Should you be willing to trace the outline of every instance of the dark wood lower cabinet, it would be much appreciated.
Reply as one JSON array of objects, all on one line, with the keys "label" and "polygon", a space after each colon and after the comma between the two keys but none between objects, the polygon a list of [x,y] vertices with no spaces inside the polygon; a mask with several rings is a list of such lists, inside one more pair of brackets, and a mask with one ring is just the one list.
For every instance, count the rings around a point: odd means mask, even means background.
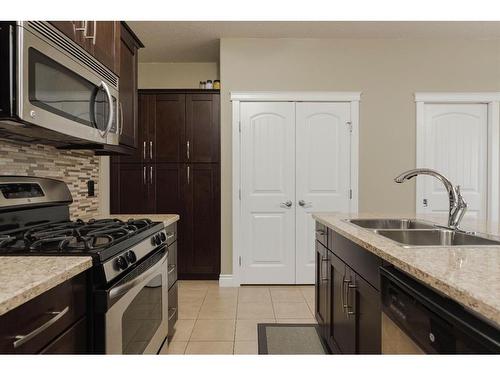
[{"label": "dark wood lower cabinet", "polygon": [[[380,259],[366,256],[367,251],[328,229],[328,249],[316,240],[316,316],[323,339],[327,344],[332,352],[346,354],[381,354],[381,317],[380,292],[377,288],[379,280],[373,279],[373,286],[361,275],[367,275],[371,279],[382,263]],[[324,270],[325,261],[329,270]],[[347,258],[342,256],[348,254]]]},{"label": "dark wood lower cabinet", "polygon": [[220,169],[218,164],[187,164],[186,169],[186,195],[184,217],[180,219],[184,226],[180,236],[184,236],[184,241],[178,255],[179,259],[179,279],[218,279],[220,270]]},{"label": "dark wood lower cabinet", "polygon": [[54,353],[80,354],[88,352],[87,307],[87,273],[82,273],[62,283],[16,308],[0,316],[0,354],[21,354]]}]

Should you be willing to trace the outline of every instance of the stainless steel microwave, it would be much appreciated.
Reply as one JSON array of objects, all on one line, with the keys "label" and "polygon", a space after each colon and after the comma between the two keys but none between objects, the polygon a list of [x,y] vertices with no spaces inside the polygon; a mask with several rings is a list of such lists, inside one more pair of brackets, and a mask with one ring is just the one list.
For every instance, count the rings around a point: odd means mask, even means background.
[{"label": "stainless steel microwave", "polygon": [[48,22],[38,21],[23,21],[21,22],[0,22],[0,137],[21,140],[48,140],[55,143],[68,144],[97,144],[118,145],[121,122],[118,91],[119,80],[117,76],[82,48],[60,32]]}]

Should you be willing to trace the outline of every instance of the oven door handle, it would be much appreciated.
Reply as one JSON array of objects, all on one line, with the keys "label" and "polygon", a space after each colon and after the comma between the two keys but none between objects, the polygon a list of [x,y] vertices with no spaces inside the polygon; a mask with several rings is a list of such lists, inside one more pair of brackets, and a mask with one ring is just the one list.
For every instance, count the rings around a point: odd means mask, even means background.
[{"label": "oven door handle", "polygon": [[137,277],[123,284],[113,288],[109,291],[108,298],[111,300],[115,299],[115,298],[124,294],[134,287],[140,284],[145,280],[156,272],[163,267],[168,257],[168,252],[166,251],[164,256],[153,266],[149,268]]}]

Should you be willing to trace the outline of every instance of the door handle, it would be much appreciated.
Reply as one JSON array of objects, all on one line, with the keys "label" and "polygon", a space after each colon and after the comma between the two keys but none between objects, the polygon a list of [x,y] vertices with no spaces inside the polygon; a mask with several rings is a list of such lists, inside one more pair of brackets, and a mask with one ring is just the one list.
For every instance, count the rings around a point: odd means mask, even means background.
[{"label": "door handle", "polygon": [[299,206],[306,208],[308,208],[312,206],[312,202],[307,202],[303,200],[299,200],[298,205],[299,203]]},{"label": "door handle", "polygon": [[143,141],[143,160],[147,159],[146,158],[146,141]]},{"label": "door handle", "polygon": [[153,184],[153,169],[151,165],[150,168],[150,184]]},{"label": "door handle", "polygon": [[146,170],[146,166],[144,166],[143,169],[143,183],[144,185],[147,184]]},{"label": "door handle", "polygon": [[291,208],[293,204],[291,200],[286,200],[288,201],[282,202],[281,201],[280,206],[284,208]]},{"label": "door handle", "polygon": [[191,159],[190,158],[190,141],[187,141],[186,144],[186,152],[187,160]]},{"label": "door handle", "polygon": [[187,183],[189,186],[190,182],[190,166],[187,166]]},{"label": "door handle", "polygon": [[153,157],[153,141],[150,141],[149,144],[150,149],[149,152],[150,158],[152,161]]}]

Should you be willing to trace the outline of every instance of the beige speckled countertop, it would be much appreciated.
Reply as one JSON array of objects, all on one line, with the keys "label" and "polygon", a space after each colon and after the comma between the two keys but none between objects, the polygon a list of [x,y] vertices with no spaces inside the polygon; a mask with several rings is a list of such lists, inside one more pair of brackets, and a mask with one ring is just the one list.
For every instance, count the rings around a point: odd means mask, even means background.
[{"label": "beige speckled countertop", "polygon": [[181,217],[177,214],[121,214],[117,215],[115,214],[111,214],[107,216],[100,216],[95,219],[116,218],[125,221],[131,218],[139,219],[142,218],[148,218],[153,221],[163,221],[165,226],[165,227],[173,223],[178,221]]},{"label": "beige speckled countertop", "polygon": [[[334,214],[313,214],[315,219],[364,248],[428,285],[458,302],[479,315],[500,327],[500,247],[438,247],[404,248],[396,243],[372,232],[345,221],[344,218],[365,218],[369,217],[388,218],[404,217],[414,219],[414,215]],[[469,221],[464,223],[463,228],[494,235],[498,235],[499,231],[498,225],[486,225]],[[419,216],[418,218],[434,222],[430,216]]]},{"label": "beige speckled countertop", "polygon": [[25,256],[6,256],[0,258],[0,315],[1,315],[15,308],[91,267],[92,263],[91,257]]}]

